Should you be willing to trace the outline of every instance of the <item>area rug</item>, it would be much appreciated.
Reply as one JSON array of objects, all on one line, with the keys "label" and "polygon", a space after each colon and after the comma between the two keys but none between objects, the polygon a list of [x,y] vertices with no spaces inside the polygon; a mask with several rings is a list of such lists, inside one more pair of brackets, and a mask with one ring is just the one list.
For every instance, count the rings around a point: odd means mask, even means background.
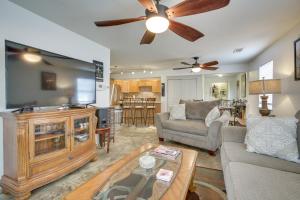
[{"label": "area rug", "polygon": [[196,191],[195,191],[199,197],[200,200],[226,200],[225,186],[222,171],[218,170],[205,168],[201,167],[196,167],[196,171],[194,179],[194,184],[196,187]]},{"label": "area rug", "polygon": [[[74,172],[56,181],[33,191],[30,200],[61,200],[68,193],[97,174],[104,170],[106,168],[110,166],[130,152],[144,144],[149,143],[159,144],[157,137],[155,127],[146,128],[124,127],[120,127],[117,132],[115,139],[115,143],[111,143],[110,148],[110,153],[108,154],[102,149],[98,149],[98,160],[87,164]],[[196,193],[198,194],[201,200],[212,200],[219,195],[219,192],[223,190],[222,185],[221,174],[220,176],[221,171],[217,170],[220,165],[219,156],[209,156],[207,152],[196,149],[199,152],[197,162],[197,166],[195,179],[195,183],[197,187]],[[12,196],[2,194],[0,188],[0,200],[13,200]],[[180,144],[169,142],[165,142],[166,145],[180,145]],[[193,148],[186,146],[181,146],[187,148]]]}]

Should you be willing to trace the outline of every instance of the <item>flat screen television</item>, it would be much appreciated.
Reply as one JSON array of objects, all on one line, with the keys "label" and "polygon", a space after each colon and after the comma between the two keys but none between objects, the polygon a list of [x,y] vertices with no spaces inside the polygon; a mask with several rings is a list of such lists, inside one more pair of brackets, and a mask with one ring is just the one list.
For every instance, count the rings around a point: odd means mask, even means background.
[{"label": "flat screen television", "polygon": [[96,102],[96,89],[95,68],[94,64],[35,48],[9,41],[5,41],[6,55],[5,65],[6,73],[6,105],[7,109],[28,107],[41,107],[69,105],[82,105],[91,104]]}]

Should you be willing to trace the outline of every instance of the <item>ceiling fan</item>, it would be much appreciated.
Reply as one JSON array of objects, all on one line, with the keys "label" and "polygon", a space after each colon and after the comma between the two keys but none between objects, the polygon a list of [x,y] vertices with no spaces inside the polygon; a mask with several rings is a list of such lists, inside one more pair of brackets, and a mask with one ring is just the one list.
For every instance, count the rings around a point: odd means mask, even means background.
[{"label": "ceiling fan", "polygon": [[101,27],[113,26],[125,24],[140,21],[146,20],[146,26],[147,30],[144,35],[140,43],[141,44],[151,44],[154,39],[156,34],[165,32],[168,28],[169,29],[178,35],[187,40],[193,42],[204,36],[204,34],[193,28],[181,23],[172,20],[173,18],[186,16],[193,15],[210,11],[218,9],[227,6],[231,0],[185,0],[178,4],[169,8],[166,6],[160,3],[160,0],[155,0],[155,2],[152,0],[138,0],[141,5],[146,8],[145,13],[146,16],[140,16],[142,17],[124,19],[104,21],[99,21],[95,22],[95,25]]},{"label": "ceiling fan", "polygon": [[196,73],[201,71],[201,69],[206,70],[212,70],[210,71],[216,70],[219,68],[214,66],[219,64],[219,62],[217,61],[213,61],[201,64],[198,62],[199,58],[200,57],[193,57],[193,58],[195,61],[195,63],[191,64],[185,62],[181,62],[181,64],[190,66],[188,67],[183,67],[177,68],[173,68],[173,70],[191,69],[192,69],[193,72],[197,72]]}]

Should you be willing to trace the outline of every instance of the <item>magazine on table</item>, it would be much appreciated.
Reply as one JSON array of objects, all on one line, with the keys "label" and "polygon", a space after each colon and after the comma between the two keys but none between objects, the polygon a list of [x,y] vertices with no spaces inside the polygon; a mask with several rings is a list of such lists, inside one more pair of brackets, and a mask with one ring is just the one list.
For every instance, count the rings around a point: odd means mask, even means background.
[{"label": "magazine on table", "polygon": [[151,152],[152,155],[164,157],[168,159],[175,160],[178,156],[179,154],[180,156],[180,151],[175,149],[171,148],[161,145],[160,145]]}]

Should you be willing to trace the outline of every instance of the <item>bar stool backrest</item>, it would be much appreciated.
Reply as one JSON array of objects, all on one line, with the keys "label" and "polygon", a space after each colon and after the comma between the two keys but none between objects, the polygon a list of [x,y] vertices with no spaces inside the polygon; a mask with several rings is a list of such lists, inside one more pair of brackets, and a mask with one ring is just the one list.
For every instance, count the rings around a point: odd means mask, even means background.
[{"label": "bar stool backrest", "polygon": [[124,98],[123,101],[123,109],[128,109],[132,108],[134,103],[132,99],[133,98]]},{"label": "bar stool backrest", "polygon": [[134,107],[137,108],[144,108],[145,107],[144,100],[143,98],[135,98],[134,101]]},{"label": "bar stool backrest", "polygon": [[147,98],[146,101],[146,108],[155,108],[155,106],[156,98]]}]

